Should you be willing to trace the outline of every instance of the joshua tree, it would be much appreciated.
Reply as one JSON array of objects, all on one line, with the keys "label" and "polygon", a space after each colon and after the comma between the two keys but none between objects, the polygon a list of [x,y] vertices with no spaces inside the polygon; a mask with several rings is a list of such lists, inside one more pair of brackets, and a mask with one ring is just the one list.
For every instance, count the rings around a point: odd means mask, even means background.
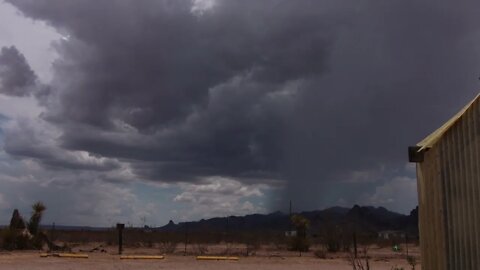
[{"label": "joshua tree", "polygon": [[43,213],[46,209],[45,205],[41,202],[38,202],[31,206],[33,211],[29,222],[28,223],[28,229],[30,233],[34,236],[38,235],[38,231],[40,222],[43,215]]}]

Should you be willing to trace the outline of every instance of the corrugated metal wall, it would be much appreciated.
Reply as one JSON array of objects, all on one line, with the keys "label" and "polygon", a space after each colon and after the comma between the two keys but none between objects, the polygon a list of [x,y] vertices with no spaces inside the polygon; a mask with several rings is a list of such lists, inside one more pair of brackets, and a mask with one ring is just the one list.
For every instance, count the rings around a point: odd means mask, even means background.
[{"label": "corrugated metal wall", "polygon": [[442,135],[441,139],[425,153],[423,162],[417,164],[417,176],[418,180],[420,241],[422,254],[422,270],[480,270],[480,104],[480,100],[477,99],[458,121]]}]

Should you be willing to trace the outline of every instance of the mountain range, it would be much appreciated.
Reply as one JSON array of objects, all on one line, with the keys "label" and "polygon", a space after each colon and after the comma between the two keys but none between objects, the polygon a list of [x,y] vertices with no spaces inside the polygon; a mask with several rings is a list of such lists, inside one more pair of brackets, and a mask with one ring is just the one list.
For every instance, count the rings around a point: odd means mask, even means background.
[{"label": "mountain range", "polygon": [[[409,215],[400,214],[389,210],[383,207],[361,206],[356,205],[351,208],[337,207],[333,207],[322,210],[310,211],[295,213],[307,218],[310,222],[310,227],[315,228],[325,226],[341,226],[345,225],[354,226],[359,230],[371,232],[378,232],[387,230],[408,232],[410,234],[418,234],[418,207],[412,210]],[[182,222],[177,224],[171,221],[164,226],[152,229],[157,231],[170,232],[177,232],[186,230],[193,231],[287,231],[292,229],[289,214],[278,212],[268,214],[256,214],[241,216],[218,217],[209,219],[204,219],[193,222]]]}]

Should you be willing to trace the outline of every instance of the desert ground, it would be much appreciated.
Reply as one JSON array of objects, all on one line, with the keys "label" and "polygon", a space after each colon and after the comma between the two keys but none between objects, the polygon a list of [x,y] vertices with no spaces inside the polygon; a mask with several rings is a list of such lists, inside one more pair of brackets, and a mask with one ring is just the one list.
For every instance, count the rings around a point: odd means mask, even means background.
[{"label": "desert ground", "polygon": [[[239,256],[239,261],[197,261],[192,253],[184,256],[180,250],[171,255],[167,254],[164,260],[121,260],[117,254],[115,247],[106,247],[104,252],[83,252],[79,251],[91,248],[91,246],[78,246],[72,252],[90,255],[88,259],[75,259],[51,257],[41,259],[39,251],[28,251],[0,252],[0,269],[83,269],[184,269],[225,269],[229,270],[246,269],[266,270],[301,269],[351,270],[352,266],[349,262],[347,254],[338,253],[328,254],[326,259],[319,259],[311,252],[303,253],[301,257],[295,252],[273,252],[264,247],[253,256]],[[402,253],[396,253],[385,248],[369,248],[370,270],[381,270],[402,269],[407,270],[411,269]],[[127,248],[123,254],[128,255],[153,254],[161,255],[157,248]],[[413,247],[409,253],[418,257],[418,247]],[[416,269],[421,269],[419,264]]]}]

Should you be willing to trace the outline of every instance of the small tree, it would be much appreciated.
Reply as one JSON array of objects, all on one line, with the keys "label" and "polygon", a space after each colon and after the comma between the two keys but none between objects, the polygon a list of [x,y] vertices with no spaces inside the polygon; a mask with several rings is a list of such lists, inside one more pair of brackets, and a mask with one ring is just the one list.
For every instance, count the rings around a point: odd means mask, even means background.
[{"label": "small tree", "polygon": [[14,229],[25,229],[26,227],[25,222],[21,216],[18,210],[19,209],[14,209],[10,223],[9,228],[13,230]]},{"label": "small tree", "polygon": [[305,252],[309,250],[309,246],[310,246],[309,242],[307,238],[307,231],[310,225],[310,221],[304,217],[300,215],[293,215],[291,219],[296,231],[296,235],[291,239],[290,245],[290,249],[292,250],[299,251],[301,257],[301,252]]}]

